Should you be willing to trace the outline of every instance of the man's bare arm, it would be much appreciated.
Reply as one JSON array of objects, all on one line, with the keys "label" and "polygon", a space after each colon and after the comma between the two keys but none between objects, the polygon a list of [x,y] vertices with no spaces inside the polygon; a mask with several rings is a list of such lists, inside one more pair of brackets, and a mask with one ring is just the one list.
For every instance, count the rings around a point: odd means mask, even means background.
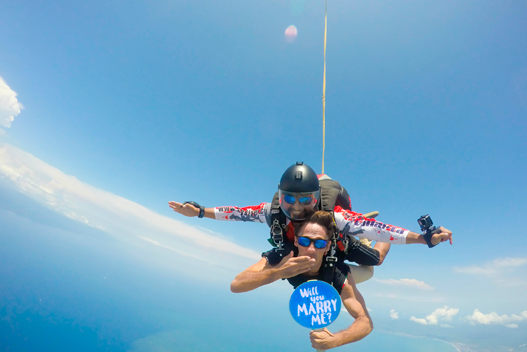
[{"label": "man's bare arm", "polygon": [[343,288],[341,294],[342,302],[350,314],[355,320],[351,326],[337,333],[333,334],[325,328],[323,331],[312,331],[310,335],[312,347],[318,350],[326,350],[337,347],[360,340],[369,334],[373,328],[373,323],[367,311],[363,297],[357,289],[350,275]]},{"label": "man's bare arm", "polygon": [[266,258],[262,258],[259,262],[251,266],[236,276],[231,285],[231,292],[238,293],[250,291],[283,278],[289,278],[308,271],[313,267],[315,260],[307,256],[297,257],[293,257],[293,252],[290,252],[290,254],[284,257],[278,265],[274,266],[269,265]]}]

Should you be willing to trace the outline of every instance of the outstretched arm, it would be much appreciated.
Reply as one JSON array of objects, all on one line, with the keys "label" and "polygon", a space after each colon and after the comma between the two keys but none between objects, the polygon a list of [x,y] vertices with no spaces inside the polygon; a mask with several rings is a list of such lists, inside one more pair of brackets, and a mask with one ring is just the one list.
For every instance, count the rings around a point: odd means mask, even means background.
[{"label": "outstretched arm", "polygon": [[[266,203],[262,203],[256,206],[241,207],[229,206],[224,206],[208,208],[204,208],[204,217],[218,220],[234,221],[257,222],[266,223],[269,210],[270,204]],[[170,201],[168,204],[174,211],[188,217],[195,217],[199,215],[199,208],[189,203],[185,204],[173,201]]]},{"label": "outstretched arm", "polygon": [[[416,243],[427,244],[423,235],[393,225],[385,224],[374,219],[365,218],[362,214],[345,210],[336,206],[334,215],[337,226],[342,233],[346,235],[350,235],[375,241],[393,244],[407,244]],[[449,241],[452,245],[452,232],[440,226],[442,232],[438,234],[434,234],[431,239],[434,245],[442,242]]]},{"label": "outstretched arm", "polygon": [[318,350],[326,350],[337,347],[360,340],[369,334],[373,328],[373,323],[367,311],[363,297],[357,289],[355,284],[349,275],[348,279],[343,288],[341,294],[342,302],[350,314],[355,320],[348,328],[333,334],[326,328],[321,331],[311,331],[310,336],[312,347]]},{"label": "outstretched arm", "polygon": [[308,271],[313,267],[315,260],[307,256],[293,257],[293,252],[291,251],[289,255],[285,256],[278,265],[273,266],[269,265],[266,258],[262,258],[259,262],[251,266],[236,276],[231,285],[231,291],[235,293],[240,293],[250,291],[262,286],[278,280],[292,277]]}]

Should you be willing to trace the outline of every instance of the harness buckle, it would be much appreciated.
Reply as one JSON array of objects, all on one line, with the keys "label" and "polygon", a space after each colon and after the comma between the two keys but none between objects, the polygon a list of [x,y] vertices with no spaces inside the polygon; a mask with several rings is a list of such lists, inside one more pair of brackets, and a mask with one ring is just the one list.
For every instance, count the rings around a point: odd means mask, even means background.
[{"label": "harness buckle", "polygon": [[335,246],[335,242],[333,242],[330,248],[329,252],[326,256],[325,260],[326,262],[326,266],[330,265],[328,266],[331,268],[333,268],[335,263],[337,262],[337,257],[335,256],[336,252]]},{"label": "harness buckle", "polygon": [[337,257],[333,255],[335,254],[334,253],[330,253],[326,256],[324,266],[325,267],[324,280],[332,285],[334,285],[333,281],[333,277],[336,267],[337,261]]},{"label": "harness buckle", "polygon": [[328,255],[327,257],[326,255],[326,261],[331,263],[336,262],[337,262],[337,257],[332,255]]},{"label": "harness buckle", "polygon": [[278,249],[282,249],[283,247],[283,233],[282,228],[278,219],[275,219],[272,224],[271,227],[271,237],[275,244],[277,245]]}]

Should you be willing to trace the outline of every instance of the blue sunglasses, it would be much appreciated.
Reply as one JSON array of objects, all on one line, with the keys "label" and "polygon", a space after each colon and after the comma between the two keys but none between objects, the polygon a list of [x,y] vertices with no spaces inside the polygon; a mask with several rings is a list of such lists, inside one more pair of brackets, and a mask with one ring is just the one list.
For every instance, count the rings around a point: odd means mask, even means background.
[{"label": "blue sunglasses", "polygon": [[323,240],[319,239],[317,240],[313,240],[309,238],[303,236],[298,238],[298,242],[301,246],[305,247],[309,247],[311,243],[314,243],[314,247],[318,249],[322,249],[326,247],[328,242],[327,240]]},{"label": "blue sunglasses", "polygon": [[[299,203],[303,205],[310,205],[313,199],[312,197],[302,197],[298,199]],[[289,204],[295,204],[296,200],[297,199],[293,196],[289,195],[284,195],[284,201]]]}]

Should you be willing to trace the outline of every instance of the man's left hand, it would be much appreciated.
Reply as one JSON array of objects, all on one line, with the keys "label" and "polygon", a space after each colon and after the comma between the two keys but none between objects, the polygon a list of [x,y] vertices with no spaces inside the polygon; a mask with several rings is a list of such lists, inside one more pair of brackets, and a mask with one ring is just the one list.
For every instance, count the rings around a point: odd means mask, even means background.
[{"label": "man's left hand", "polygon": [[312,345],[312,347],[318,350],[327,350],[339,346],[336,342],[336,337],[326,328],[322,329],[324,330],[316,331],[314,330],[310,332],[310,338]]}]

